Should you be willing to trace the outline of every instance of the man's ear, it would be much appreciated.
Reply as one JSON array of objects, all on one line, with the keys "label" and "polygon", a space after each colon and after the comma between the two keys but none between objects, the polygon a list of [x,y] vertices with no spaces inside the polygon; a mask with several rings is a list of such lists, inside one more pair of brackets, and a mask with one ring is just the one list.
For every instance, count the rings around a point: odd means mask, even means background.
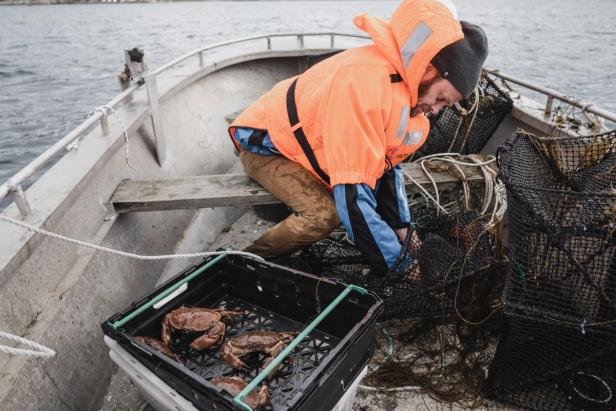
[{"label": "man's ear", "polygon": [[430,81],[434,79],[439,73],[438,69],[431,63],[429,63],[425,70],[424,74],[421,80],[422,82],[425,81]]}]

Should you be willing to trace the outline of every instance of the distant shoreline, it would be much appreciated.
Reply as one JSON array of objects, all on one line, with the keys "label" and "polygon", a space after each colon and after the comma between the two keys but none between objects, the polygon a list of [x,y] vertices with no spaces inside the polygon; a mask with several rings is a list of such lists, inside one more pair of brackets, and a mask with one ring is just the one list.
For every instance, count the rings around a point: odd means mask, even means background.
[{"label": "distant shoreline", "polygon": [[[51,5],[64,5],[87,4],[128,4],[149,3],[182,2],[188,2],[186,1],[195,2],[220,1],[261,1],[259,0],[92,0],[94,1],[82,0],[73,1],[61,0],[0,0],[0,6],[28,6]],[[284,1],[282,0],[269,0],[272,1]]]},{"label": "distant shoreline", "polygon": [[[65,5],[98,4],[127,4],[160,3],[183,2],[197,2],[220,1],[262,1],[260,0],[95,0],[91,1],[85,0],[70,1],[64,0],[0,0],[0,6],[29,6],[52,5]],[[326,0],[308,0],[311,1],[328,1]],[[267,0],[270,1],[285,1],[283,0]],[[345,1],[354,1],[352,0],[342,0]]]},{"label": "distant shoreline", "polygon": [[[12,0],[8,1],[4,0],[0,0],[0,6],[31,6],[54,5],[62,5],[85,4],[109,4],[132,3],[149,3],[172,2],[175,0],[97,0],[93,1],[81,0],[75,1],[53,0],[35,0],[31,1],[23,0]],[[206,0],[198,0],[201,1],[208,1]]]},{"label": "distant shoreline", "polygon": [[[87,4],[112,4],[147,3],[175,2],[194,1],[209,1],[207,0],[95,0],[91,1],[85,0],[70,1],[62,0],[34,0],[30,1],[24,0],[0,0],[0,6],[29,6],[52,5],[64,5]],[[252,1],[250,0],[239,0],[242,1]]]}]

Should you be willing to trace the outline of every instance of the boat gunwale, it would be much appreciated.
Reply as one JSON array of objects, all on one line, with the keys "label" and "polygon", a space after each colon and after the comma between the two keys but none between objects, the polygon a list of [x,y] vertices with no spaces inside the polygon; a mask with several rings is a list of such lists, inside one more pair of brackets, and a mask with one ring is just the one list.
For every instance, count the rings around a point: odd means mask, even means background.
[{"label": "boat gunwale", "polygon": [[[108,120],[109,113],[102,110],[98,110],[83,122],[21,169],[0,186],[0,201],[12,194],[23,218],[30,213],[29,206],[21,185],[59,153],[80,138],[90,132],[95,125],[99,122],[104,134],[108,134],[109,127]],[[206,51],[222,48],[263,39],[267,40],[267,51],[272,50],[272,39],[283,37],[297,37],[296,49],[286,49],[290,51],[309,50],[304,47],[304,37],[330,37],[330,47],[318,50],[334,49],[336,37],[364,39],[369,40],[368,36],[357,34],[333,32],[311,32],[309,33],[279,33],[263,34],[225,41],[201,47],[191,51],[148,73],[149,78],[155,81],[161,74],[195,56],[199,57],[199,66],[204,73],[198,73],[185,84],[190,84],[208,73],[203,58]],[[513,76],[508,75],[494,69],[484,69],[491,75],[547,96],[544,112],[547,116],[551,111],[553,100],[556,99],[612,122],[616,123],[616,114],[600,108],[591,103],[587,103],[556,91]],[[142,88],[143,82],[137,82],[100,107],[114,109],[120,104],[132,97],[134,93]],[[177,85],[177,93],[186,86]],[[159,95],[159,101],[171,96]]]},{"label": "boat gunwale", "polygon": [[[0,201],[4,200],[9,194],[13,195],[22,217],[28,216],[31,212],[24,192],[22,188],[22,184],[69,146],[79,139],[89,134],[99,122],[104,136],[109,132],[108,115],[109,108],[113,110],[119,105],[132,97],[138,91],[143,89],[144,82],[136,82],[103,105],[84,121],[21,169],[0,186]],[[325,33],[282,33],[264,34],[225,41],[196,49],[181,56],[147,74],[150,81],[156,82],[162,73],[185,62],[189,58],[199,56],[199,71],[205,75],[223,67],[217,67],[214,63],[214,70],[208,71],[203,59],[203,52],[262,39],[267,39],[267,51],[283,51],[294,52],[311,50],[304,47],[304,38],[330,36],[330,47],[318,49],[324,51],[334,49],[335,37],[369,39],[365,36],[348,33],[323,32]],[[283,50],[273,50],[271,39],[278,37],[297,37],[295,48],[287,48]],[[190,80],[195,81],[202,77],[198,72],[196,77]],[[166,92],[158,96],[159,103]]]},{"label": "boat gunwale", "polygon": [[[42,227],[53,232],[57,224],[63,220],[65,215],[71,211],[73,200],[78,197],[101,170],[105,163],[123,147],[123,132],[116,127],[111,128],[112,132],[106,135],[99,129],[91,127],[79,148],[80,156],[87,155],[89,159],[79,168],[78,173],[58,195],[53,195],[47,207],[33,209],[33,214],[28,216],[27,221],[34,226]],[[316,53],[316,49],[299,49],[293,50],[266,50],[249,54],[242,50],[233,55],[212,55],[215,59],[207,62],[203,68],[196,63],[190,67],[191,71],[178,77],[175,72],[164,78],[170,80],[159,96],[159,100],[167,100],[169,93],[176,94],[193,82],[221,70],[240,63],[271,58],[303,57]],[[5,239],[12,246],[0,251],[0,288],[11,279],[21,265],[28,260],[44,237],[30,231],[10,233],[11,239]],[[145,91],[138,94],[130,107],[121,106],[118,110],[129,110],[131,120],[125,125],[131,135],[144,125],[151,116],[148,106],[144,103]],[[11,381],[19,375],[28,363],[28,357],[10,357],[4,363],[0,361],[0,368],[4,368],[6,381]],[[45,321],[39,321],[33,326],[15,332],[38,341],[48,328]],[[58,159],[52,167],[40,177],[49,178],[58,174],[57,167],[63,168],[71,165],[75,156],[64,156]],[[101,221],[101,227],[93,236],[97,239],[102,240],[114,225],[116,219],[108,216],[109,220]],[[96,253],[90,251],[76,254],[71,266],[79,263],[79,267],[85,267]],[[40,187],[47,180],[37,180],[28,191],[33,190],[35,198],[45,189]],[[14,204],[10,205],[0,213],[14,218],[17,213]],[[99,144],[91,146],[92,139],[87,137],[105,137],[106,141],[103,146]],[[0,388],[0,399],[4,398],[12,388],[12,383]],[[332,49],[324,48],[319,51],[323,53]],[[144,89],[138,87],[135,91]]]},{"label": "boat gunwale", "polygon": [[509,75],[503,73],[499,70],[486,68],[484,71],[491,75],[499,78],[504,81],[510,82],[517,85],[538,93],[542,94],[548,97],[545,105],[544,114],[549,115],[552,111],[553,100],[556,99],[587,112],[594,114],[606,120],[616,123],[616,114],[600,108],[593,103],[588,103],[574,97],[567,95],[565,95],[552,89],[536,84],[532,82]]},{"label": "boat gunwale", "polygon": [[[49,231],[54,231],[55,224],[66,211],[74,199],[101,168],[103,162],[120,150],[124,143],[122,137],[124,133],[116,128],[111,129],[112,133],[106,135],[99,129],[98,134],[93,126],[96,121],[92,121],[90,117],[75,129],[87,130],[87,134],[78,136],[85,139],[93,133],[111,139],[99,154],[93,153],[93,160],[75,181],[71,182],[72,186],[63,191],[70,193],[56,199],[50,206],[40,209],[33,209],[31,214],[21,216],[23,220],[35,226],[44,228]],[[248,53],[243,50],[236,54],[220,56],[216,54],[211,56],[216,58],[201,65],[192,66],[190,72],[179,77],[172,75],[173,83],[166,88],[162,88],[158,98],[161,103],[166,101],[179,93],[184,89],[204,77],[228,67],[245,62],[270,58],[291,57],[300,57],[330,51],[330,48],[305,48],[287,49],[277,50],[264,50]],[[28,259],[35,246],[41,238],[29,230],[15,238],[14,247],[8,250],[0,250],[0,274],[10,267],[16,267]],[[118,94],[111,102],[119,104],[130,95],[139,92],[144,95],[135,100],[131,110],[131,122],[123,124],[129,134],[142,127],[151,116],[147,103],[146,92],[137,84],[130,89]],[[0,212],[13,218],[17,217],[12,203]],[[59,157],[53,167],[40,176],[39,179],[53,172],[54,168],[61,165],[67,156]],[[0,286],[10,278],[0,276]],[[38,186],[37,181],[28,190],[36,190]],[[80,147],[80,151],[91,151],[86,147]],[[86,128],[89,119],[91,124]],[[54,144],[48,151],[55,148]]]}]

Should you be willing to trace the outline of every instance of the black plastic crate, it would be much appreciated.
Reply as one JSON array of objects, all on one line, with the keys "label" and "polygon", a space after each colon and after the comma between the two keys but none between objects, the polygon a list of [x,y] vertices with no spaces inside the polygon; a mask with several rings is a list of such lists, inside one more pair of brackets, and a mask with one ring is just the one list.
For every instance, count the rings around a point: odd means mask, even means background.
[{"label": "black plastic crate", "polygon": [[[246,314],[228,326],[225,339],[244,332],[266,330],[299,332],[346,289],[346,285],[267,262],[236,255],[227,255],[208,259],[173,278],[107,321],[102,324],[103,331],[170,386],[200,409],[237,409],[231,395],[208,382],[212,378],[222,376],[240,376],[248,383],[258,375],[264,354],[256,353],[243,357],[251,370],[235,370],[222,361],[218,346],[199,352],[188,350],[188,337],[174,337],[171,344],[175,351],[180,353],[181,364],[137,341],[136,336],[160,337],[161,322],[165,314],[183,305],[199,307],[223,307],[230,310],[241,310]],[[266,382],[270,390],[271,406],[267,409],[280,410],[328,409],[334,406],[366,364],[374,352],[374,324],[382,309],[382,301],[373,293],[362,293],[351,291],[294,350],[274,378]],[[167,290],[190,277],[185,291],[165,303]],[[164,304],[156,309],[152,307],[153,302]]]}]

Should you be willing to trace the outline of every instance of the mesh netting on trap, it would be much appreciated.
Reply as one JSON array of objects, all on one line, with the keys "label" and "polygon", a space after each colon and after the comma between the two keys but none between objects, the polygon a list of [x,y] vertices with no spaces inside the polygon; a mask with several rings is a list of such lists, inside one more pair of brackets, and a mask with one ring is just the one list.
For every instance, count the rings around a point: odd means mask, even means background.
[{"label": "mesh netting on trap", "polygon": [[505,312],[511,315],[525,317],[572,327],[583,326],[612,333],[616,330],[616,196],[616,131],[594,136],[568,138],[539,137],[519,131],[499,149],[499,176],[507,187],[508,209],[509,257],[510,261],[504,295]]},{"label": "mesh netting on trap", "polygon": [[612,411],[616,408],[616,336],[586,330],[564,327],[518,318],[512,318],[507,335],[501,337],[495,356],[490,368],[486,391],[487,398],[511,405],[537,411],[577,411],[581,410]]},{"label": "mesh netting on trap", "polygon": [[[418,263],[421,274],[416,278],[409,278],[403,273],[389,272],[381,275],[372,272],[357,249],[348,240],[329,238],[318,242],[306,249],[294,253],[284,264],[325,277],[335,278],[349,284],[359,285],[377,293],[384,300],[385,308],[380,319],[403,318],[418,318],[448,316],[455,313],[456,306],[463,311],[467,279],[480,274],[490,267],[493,256],[492,247],[492,234],[484,230],[488,219],[479,218],[479,212],[471,211],[455,217],[441,217],[432,219],[429,223],[416,229],[423,244],[419,251],[406,249]],[[415,228],[410,228],[408,240]]]},{"label": "mesh netting on trap", "polygon": [[410,394],[421,397],[425,395],[449,408],[453,405],[466,409],[476,409],[485,404],[483,397],[487,371],[492,359],[503,325],[501,311],[494,312],[493,304],[500,301],[500,294],[503,277],[499,267],[489,275],[482,278],[482,284],[475,287],[473,311],[464,314],[466,320],[471,320],[476,322],[466,322],[460,317],[454,321],[444,323],[436,319],[394,321],[380,325],[393,334],[393,352],[389,353],[383,350],[386,346],[382,340],[378,342],[380,348],[372,362],[367,377],[361,384],[373,387],[378,391],[387,392],[389,396]]},{"label": "mesh netting on trap", "polygon": [[430,132],[425,144],[414,154],[413,159],[418,159],[424,156],[437,153],[452,152],[465,154],[474,153],[479,153],[510,111],[513,104],[511,98],[502,90],[487,75],[483,75],[479,84],[479,102],[475,107],[476,94],[460,102],[463,111],[459,112],[456,108],[444,107],[437,115],[430,119]]}]

